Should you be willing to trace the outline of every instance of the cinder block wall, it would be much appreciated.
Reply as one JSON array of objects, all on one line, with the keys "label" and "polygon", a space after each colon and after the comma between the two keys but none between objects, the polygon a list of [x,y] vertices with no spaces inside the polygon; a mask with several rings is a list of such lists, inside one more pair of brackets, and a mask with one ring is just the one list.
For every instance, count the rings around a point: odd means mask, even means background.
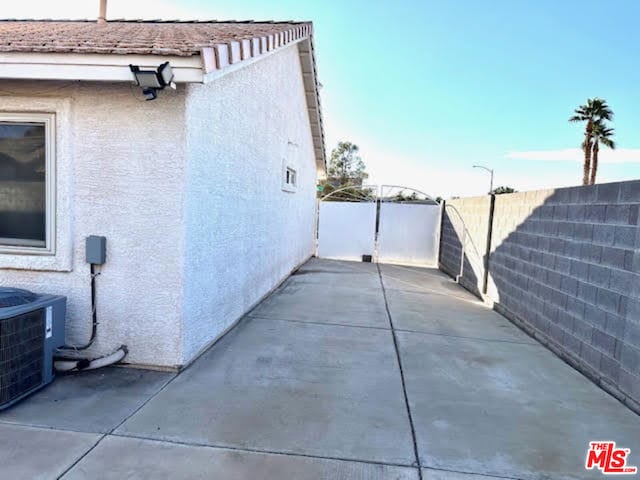
[{"label": "cinder block wall", "polygon": [[[494,302],[494,308],[518,324],[600,385],[637,410],[640,402],[640,181],[529,192],[496,196],[493,219],[492,238],[489,260],[489,281],[485,298]],[[443,246],[452,242],[443,229]],[[486,238],[486,232],[477,232],[479,244]],[[452,261],[443,251],[443,265]],[[458,211],[467,209],[463,201],[457,205]],[[461,216],[473,215],[473,207]]]},{"label": "cinder block wall", "polygon": [[[466,198],[449,200],[445,203],[442,221],[439,265],[441,269],[459,281],[463,286],[477,295],[481,295],[484,270],[484,257],[487,250],[487,233],[489,228],[491,196]],[[464,246],[464,265],[461,258]]]}]

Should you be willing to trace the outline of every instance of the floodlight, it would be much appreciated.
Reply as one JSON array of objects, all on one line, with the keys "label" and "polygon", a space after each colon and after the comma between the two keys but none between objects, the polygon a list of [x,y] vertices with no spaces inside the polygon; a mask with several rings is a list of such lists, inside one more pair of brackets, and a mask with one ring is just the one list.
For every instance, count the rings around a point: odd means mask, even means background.
[{"label": "floodlight", "polygon": [[175,88],[175,84],[173,83],[174,75],[169,62],[165,62],[156,69],[142,69],[138,66],[134,65],[130,65],[130,69],[134,76],[136,82],[143,90],[143,94],[147,100],[155,100],[157,97],[157,91],[163,89],[168,86]]},{"label": "floodlight", "polygon": [[169,86],[173,83],[174,75],[172,71],[172,67],[170,66],[169,62],[164,62],[158,69],[158,74],[162,81],[164,86]]}]

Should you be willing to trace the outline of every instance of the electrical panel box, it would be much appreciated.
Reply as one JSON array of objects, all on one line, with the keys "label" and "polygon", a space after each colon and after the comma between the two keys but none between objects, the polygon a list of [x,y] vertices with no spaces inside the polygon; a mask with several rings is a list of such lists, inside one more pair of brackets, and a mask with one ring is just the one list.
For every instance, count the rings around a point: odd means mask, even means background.
[{"label": "electrical panel box", "polygon": [[100,265],[104,264],[106,261],[106,237],[100,236],[90,236],[86,238],[86,262],[91,264]]}]

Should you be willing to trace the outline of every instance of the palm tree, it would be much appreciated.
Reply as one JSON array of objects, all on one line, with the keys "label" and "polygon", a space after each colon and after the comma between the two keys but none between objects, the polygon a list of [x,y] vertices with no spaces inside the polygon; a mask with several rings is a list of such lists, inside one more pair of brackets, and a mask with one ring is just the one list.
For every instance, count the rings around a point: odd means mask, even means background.
[{"label": "palm tree", "polygon": [[586,122],[585,131],[585,138],[582,144],[584,154],[583,177],[583,185],[588,185],[590,180],[591,163],[592,143],[594,123],[606,120],[612,120],[614,114],[605,101],[598,98],[588,99],[587,105],[582,105],[575,109],[575,114],[568,120],[571,122]]},{"label": "palm tree", "polygon": [[596,180],[598,161],[599,145],[601,144],[611,149],[615,149],[616,147],[615,143],[612,139],[615,129],[607,127],[602,121],[598,121],[593,124],[592,135],[593,142],[592,149],[592,155],[590,179],[590,185],[594,185]]}]

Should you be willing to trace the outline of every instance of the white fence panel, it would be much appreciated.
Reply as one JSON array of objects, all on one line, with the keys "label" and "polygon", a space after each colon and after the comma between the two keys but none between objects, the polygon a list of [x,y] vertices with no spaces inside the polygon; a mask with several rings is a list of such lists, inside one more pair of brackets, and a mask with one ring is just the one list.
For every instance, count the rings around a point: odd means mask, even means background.
[{"label": "white fence panel", "polygon": [[383,263],[394,263],[410,265],[426,265],[433,266],[437,265],[440,223],[440,205],[382,203],[381,206],[378,239],[378,262]]},{"label": "white fence panel", "polygon": [[361,203],[351,202],[326,202],[320,202],[319,213],[319,220],[318,257],[324,258],[361,261],[363,254],[374,255],[375,243],[376,203],[372,202]]}]

